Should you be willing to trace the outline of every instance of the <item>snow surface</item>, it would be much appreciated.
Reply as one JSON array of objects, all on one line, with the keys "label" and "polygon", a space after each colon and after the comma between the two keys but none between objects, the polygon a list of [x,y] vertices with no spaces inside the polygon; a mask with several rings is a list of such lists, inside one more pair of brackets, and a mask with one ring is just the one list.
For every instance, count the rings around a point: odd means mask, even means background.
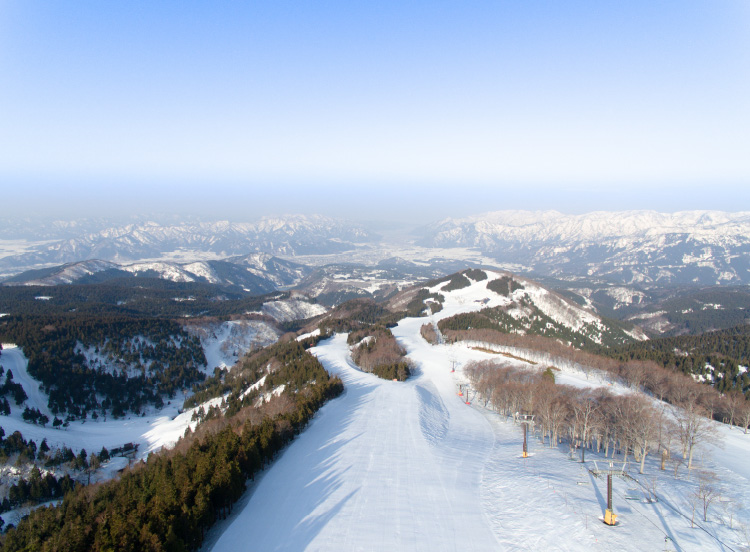
[{"label": "snow surface", "polygon": [[266,322],[253,320],[239,320],[225,322],[207,327],[201,327],[185,326],[188,331],[200,337],[207,361],[207,372],[212,375],[214,368],[231,368],[244,353],[253,348],[266,346],[276,342],[280,333]]},{"label": "snow surface", "polygon": [[[28,362],[23,355],[22,351],[16,346],[11,344],[3,344],[2,354],[0,356],[0,364],[5,368],[6,374],[10,369],[13,374],[13,381],[22,385],[28,397],[25,404],[31,408],[37,408],[41,413],[46,415],[52,420],[53,416],[48,407],[48,396],[44,392],[40,390],[40,383],[36,380],[28,373],[27,368]],[[23,407],[16,406],[15,402],[11,401],[11,416],[20,420],[22,420]],[[10,433],[6,429],[6,434]]]},{"label": "snow surface", "polygon": [[302,341],[310,337],[314,337],[319,336],[321,332],[319,328],[317,328],[311,332],[307,333],[297,336],[296,340],[298,341]]},{"label": "snow surface", "polygon": [[298,299],[292,299],[288,300],[267,302],[262,305],[262,312],[280,322],[286,322],[301,319],[306,319],[326,313],[326,308],[321,305]]},{"label": "snow surface", "polygon": [[[464,345],[429,345],[418,333],[426,318],[406,318],[392,331],[417,368],[415,375],[404,383],[385,381],[357,369],[352,363],[345,335],[336,335],[311,350],[329,371],[343,378],[346,393],[322,407],[309,426],[252,486],[230,517],[210,532],[203,550],[426,550],[663,550],[667,536],[672,550],[742,550],[749,538],[741,528],[750,526],[750,514],[744,506],[731,505],[734,529],[729,528],[725,509],[715,505],[706,524],[696,515],[697,526],[692,529],[686,497],[695,486],[695,474],[661,471],[653,454],[646,459],[647,474],[630,481],[614,480],[614,502],[619,524],[611,528],[600,521],[606,507],[606,479],[594,479],[581,463],[569,461],[563,448],[549,448],[533,436],[530,441],[531,458],[521,459],[521,427],[456,395],[457,384],[467,382],[461,370],[470,361],[499,357]],[[719,429],[726,437],[723,450],[706,446],[698,463],[717,472],[722,482],[727,513],[731,504],[750,503],[750,469],[746,461],[750,452],[750,438],[739,430]],[[618,393],[633,391],[565,366],[556,375],[559,382],[585,387],[606,386]],[[458,290],[447,297],[444,309],[433,316],[433,320],[480,307],[469,290]],[[657,478],[658,502],[645,502],[644,485]],[[529,367],[530,363],[506,358],[501,360]]]},{"label": "snow surface", "polygon": [[[217,541],[214,550],[423,550],[452,549],[459,545],[472,550],[491,549],[497,545],[478,501],[482,467],[492,448],[492,430],[487,423],[471,423],[483,418],[455,398],[450,375],[442,382],[443,392],[425,378],[419,386],[416,379],[406,385],[377,379],[351,366],[345,335],[338,335],[315,348],[315,353],[328,370],[340,375],[347,386],[344,396],[328,404],[260,481],[246,507],[238,514]],[[428,411],[420,425],[419,411]]]}]

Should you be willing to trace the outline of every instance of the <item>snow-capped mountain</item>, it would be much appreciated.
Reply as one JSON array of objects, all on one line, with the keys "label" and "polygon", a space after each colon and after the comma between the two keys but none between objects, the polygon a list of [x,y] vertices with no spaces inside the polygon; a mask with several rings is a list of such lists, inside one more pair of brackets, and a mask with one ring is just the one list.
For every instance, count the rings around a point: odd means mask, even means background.
[{"label": "snow-capped mountain", "polygon": [[176,282],[202,282],[247,288],[254,292],[257,286],[264,291],[272,291],[278,288],[295,284],[310,273],[311,269],[303,265],[274,257],[268,254],[257,253],[250,255],[222,260],[200,261],[185,263],[166,262],[162,261],[136,263],[122,266],[122,269],[138,276],[153,276]]},{"label": "snow-capped mountain", "polygon": [[281,259],[266,253],[253,253],[253,254],[237,257],[233,257],[226,260],[228,262],[238,266],[257,276],[265,278],[270,280],[279,287],[288,286],[296,284],[310,273],[312,269],[304,265]]},{"label": "snow-capped mountain", "polygon": [[153,277],[176,282],[191,282],[206,283],[237,287],[255,293],[263,293],[270,292],[282,287],[296,284],[312,271],[309,267],[261,253],[222,260],[200,261],[184,263],[155,261],[121,264],[98,260],[91,260],[43,269],[28,271],[8,279],[3,283],[18,285],[56,285],[78,283],[87,283],[125,277]]},{"label": "snow-capped mountain", "polygon": [[57,285],[70,284],[105,271],[118,271],[123,270],[121,266],[115,263],[94,259],[41,269],[27,271],[13,277],[6,279],[2,282],[6,284],[23,285]]},{"label": "snow-capped mountain", "polygon": [[660,213],[652,211],[596,212],[579,215],[568,215],[553,211],[499,211],[460,219],[446,219],[425,229],[421,244],[437,247],[474,247],[502,262],[520,264],[539,274],[597,277],[620,283],[681,283],[726,284],[750,283],[750,212],[689,211],[672,213]]},{"label": "snow-capped mountain", "polygon": [[275,254],[293,255],[339,252],[355,248],[356,244],[372,240],[372,235],[358,225],[324,216],[289,215],[278,217],[268,217],[251,223],[213,222],[191,222],[168,224],[148,222],[112,227],[96,232],[42,244],[28,252],[0,259],[0,268],[7,272],[14,268],[23,268],[73,262],[96,258],[120,263],[159,258],[176,251],[208,253],[220,258],[263,251]]}]

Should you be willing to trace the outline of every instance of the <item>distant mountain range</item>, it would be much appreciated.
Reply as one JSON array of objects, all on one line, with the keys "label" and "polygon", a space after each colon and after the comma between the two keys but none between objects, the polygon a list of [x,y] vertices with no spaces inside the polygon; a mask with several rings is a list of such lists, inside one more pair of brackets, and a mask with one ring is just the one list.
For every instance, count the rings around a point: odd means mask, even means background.
[{"label": "distant mountain range", "polygon": [[499,211],[460,219],[450,218],[424,228],[419,241],[422,246],[447,248],[454,247],[476,248],[500,262],[523,266],[527,270],[544,276],[598,278],[613,282],[632,284],[750,284],[750,212],[731,213],[711,211],[689,211],[666,214],[651,211],[595,212],[579,215],[568,215],[553,211]]},{"label": "distant mountain range", "polygon": [[78,283],[91,283],[124,278],[151,277],[177,282],[193,282],[215,284],[226,287],[240,288],[254,294],[268,293],[279,288],[296,284],[313,270],[300,264],[274,257],[268,254],[256,253],[250,255],[234,257],[223,260],[202,261],[183,263],[160,261],[120,264],[108,261],[97,260],[83,261],[49,268],[27,271],[4,281],[5,285],[41,285],[48,286]]},{"label": "distant mountain range", "polygon": [[[304,255],[319,256],[306,262],[319,266],[354,262],[383,269],[404,268],[376,265],[402,256],[407,262],[424,266],[426,271],[465,268],[467,248],[486,258],[472,263],[498,266],[539,279],[547,277],[577,282],[588,281],[645,288],[672,285],[750,285],[750,212],[691,211],[672,213],[648,211],[596,212],[572,216],[553,211],[500,211],[463,218],[449,218],[421,229],[414,243],[388,244],[358,224],[319,215],[270,217],[247,223],[193,221],[143,222],[107,226],[99,219],[41,224],[27,234],[39,241],[18,243],[17,253],[0,258],[0,274],[13,275],[23,271],[95,259],[120,265],[132,273],[157,272],[182,282],[204,277],[206,281],[233,280],[238,286],[253,270],[237,271],[242,262],[234,259],[261,252],[288,259]],[[10,240],[22,231],[22,223],[0,222],[0,237]],[[98,269],[95,262],[80,270]],[[450,248],[464,248],[452,255]]]},{"label": "distant mountain range", "polygon": [[[209,253],[217,257],[227,257],[259,252],[290,256],[306,254],[323,254],[345,251],[372,240],[374,236],[359,225],[319,215],[291,215],[282,217],[264,218],[252,223],[212,222],[192,222],[164,224],[153,222],[143,222],[105,228],[92,233],[81,233],[79,227],[72,227],[73,236],[65,239],[53,239],[21,254],[0,258],[0,271],[8,273],[30,268],[95,259],[123,263],[147,259],[160,259],[176,252],[198,253]],[[69,226],[60,223],[54,226],[55,236]]]}]

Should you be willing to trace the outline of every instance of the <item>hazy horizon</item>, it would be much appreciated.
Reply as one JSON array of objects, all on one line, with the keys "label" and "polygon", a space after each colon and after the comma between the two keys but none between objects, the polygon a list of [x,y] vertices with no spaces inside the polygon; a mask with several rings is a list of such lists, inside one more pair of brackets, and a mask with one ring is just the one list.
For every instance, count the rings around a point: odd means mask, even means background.
[{"label": "hazy horizon", "polygon": [[12,186],[3,192],[4,216],[8,218],[30,218],[66,220],[81,218],[178,217],[210,220],[251,221],[266,216],[297,214],[316,214],[351,220],[366,220],[375,223],[399,223],[418,226],[450,217],[458,218],[500,210],[557,211],[571,216],[596,211],[620,211],[647,210],[668,213],[699,210],[737,212],[750,210],[750,188],[738,187],[729,192],[717,193],[717,186],[650,185],[594,189],[578,186],[518,185],[507,187],[496,187],[460,184],[439,186],[423,184],[402,186],[383,184],[322,185],[316,184],[294,186],[288,183],[275,183],[250,187],[233,184],[162,183],[158,184],[117,182],[106,186],[51,184],[36,181]]},{"label": "hazy horizon", "polygon": [[696,209],[741,210],[750,204],[750,6],[746,1],[672,0],[665,2],[496,3],[482,0],[459,5],[443,2],[356,4],[336,1],[323,4],[135,2],[126,4],[83,1],[73,5],[43,0],[7,1],[0,10],[0,179],[5,212],[62,218],[156,212],[238,219],[288,212],[318,213],[360,219],[428,221],[508,208],[581,213],[596,210],[651,209],[667,212]]}]

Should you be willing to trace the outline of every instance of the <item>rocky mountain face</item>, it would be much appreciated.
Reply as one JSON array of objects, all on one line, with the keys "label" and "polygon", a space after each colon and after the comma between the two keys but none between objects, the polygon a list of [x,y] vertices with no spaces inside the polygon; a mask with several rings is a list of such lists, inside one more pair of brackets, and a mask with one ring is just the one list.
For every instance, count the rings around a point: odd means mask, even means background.
[{"label": "rocky mountain face", "polygon": [[692,211],[672,213],[661,213],[650,211],[596,212],[579,215],[567,215],[554,211],[500,211],[459,219],[447,219],[423,229],[420,244],[435,247],[469,247],[478,249],[502,263],[520,265],[530,271],[549,276],[599,278],[612,282],[631,284],[750,284],[750,212],[732,213],[709,211]]},{"label": "rocky mountain face", "polygon": [[45,243],[21,254],[0,258],[0,270],[7,272],[35,267],[94,259],[124,263],[147,259],[163,258],[169,253],[182,251],[211,254],[217,257],[239,256],[257,252],[265,252],[277,255],[319,254],[345,251],[355,248],[357,244],[369,241],[374,237],[360,226],[329,217],[296,215],[264,218],[256,222],[247,223],[217,222],[190,222],[166,224],[147,222],[111,227],[91,233],[79,234]]}]

